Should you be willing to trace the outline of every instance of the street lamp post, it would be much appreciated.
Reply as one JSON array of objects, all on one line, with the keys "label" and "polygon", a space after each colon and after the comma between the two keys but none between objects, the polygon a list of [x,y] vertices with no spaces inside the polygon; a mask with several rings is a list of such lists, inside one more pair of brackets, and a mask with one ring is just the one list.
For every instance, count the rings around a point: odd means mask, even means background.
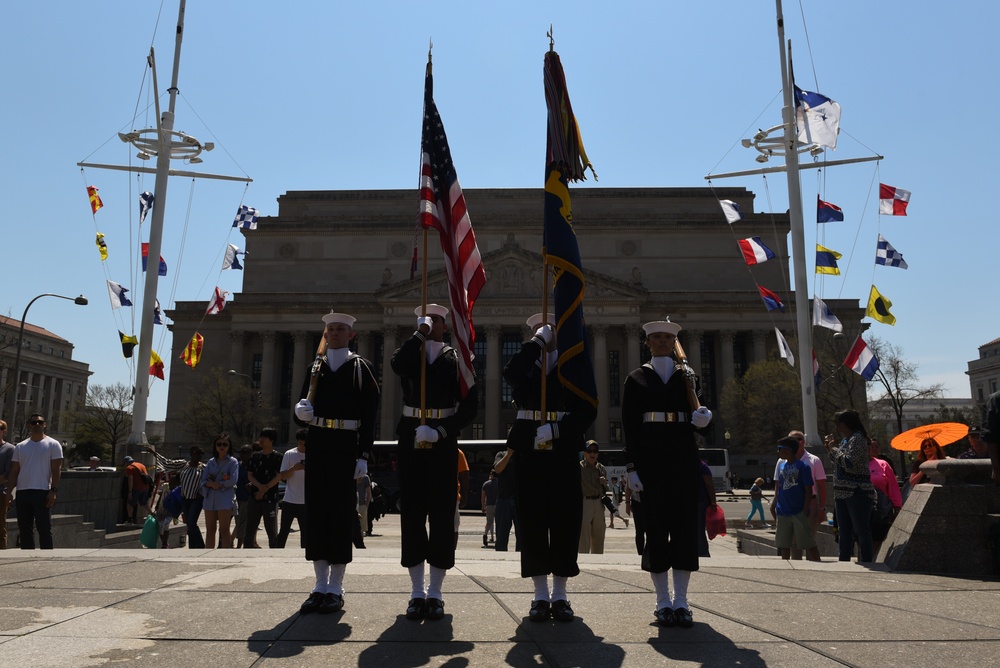
[{"label": "street lamp post", "polygon": [[26,307],[21,318],[12,381],[12,390],[7,409],[8,414],[13,416],[17,405],[18,397],[18,392],[20,388],[19,377],[21,357],[21,353],[23,346],[23,334],[25,326],[26,317],[31,306],[34,302],[43,297],[55,297],[72,301],[78,305],[88,305],[88,300],[82,294],[74,298],[52,293],[43,293],[33,298]]}]

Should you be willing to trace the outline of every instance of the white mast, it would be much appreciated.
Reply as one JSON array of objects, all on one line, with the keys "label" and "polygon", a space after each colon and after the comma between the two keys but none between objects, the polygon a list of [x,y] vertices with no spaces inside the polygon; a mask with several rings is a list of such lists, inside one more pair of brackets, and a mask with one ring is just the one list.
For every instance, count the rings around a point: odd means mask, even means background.
[{"label": "white mast", "polygon": [[161,253],[168,179],[169,175],[182,175],[194,177],[251,182],[249,177],[235,177],[170,170],[171,158],[195,164],[202,162],[199,156],[202,151],[210,151],[215,147],[211,142],[202,143],[192,136],[173,131],[186,0],[180,0],[175,40],[175,48],[169,97],[168,109],[160,115],[159,110],[159,99],[156,81],[154,51],[150,50],[149,62],[153,72],[154,97],[158,116],[158,127],[118,135],[122,141],[133,144],[140,151],[139,156],[143,160],[156,155],[156,169],[82,163],[77,166],[145,173],[155,173],[154,202],[150,225],[147,265],[144,288],[134,390],[132,430],[126,445],[143,445],[148,443],[144,429],[147,417],[149,388],[148,364],[151,356],[154,327],[152,319],[156,302],[159,260]]},{"label": "white mast", "polygon": [[[810,315],[803,215],[799,176],[799,169],[812,169],[844,164],[881,160],[881,156],[814,163],[799,167],[798,153],[808,151],[814,156],[822,153],[822,149],[800,144],[797,139],[797,132],[793,84],[785,48],[784,26],[781,0],[776,0],[777,27],[783,95],[782,124],[758,133],[752,139],[743,139],[743,147],[755,147],[761,154],[756,161],[766,163],[769,156],[784,153],[786,166],[705,176],[706,179],[752,175],[785,171],[787,177],[792,251],[796,325],[803,422],[802,428],[807,436],[809,446],[819,446],[820,441],[817,429],[817,412],[812,363],[812,328]],[[769,139],[769,133],[782,129],[781,138]],[[789,41],[788,52],[792,49]]]}]

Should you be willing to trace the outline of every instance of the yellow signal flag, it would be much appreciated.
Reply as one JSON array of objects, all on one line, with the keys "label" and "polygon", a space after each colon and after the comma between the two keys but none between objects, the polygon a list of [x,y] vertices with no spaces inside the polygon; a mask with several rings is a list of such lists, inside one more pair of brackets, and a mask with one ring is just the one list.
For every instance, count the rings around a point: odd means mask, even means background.
[{"label": "yellow signal flag", "polygon": [[98,187],[92,186],[87,186],[87,190],[92,210],[92,214],[96,214],[99,209],[103,207],[103,203],[98,193]]},{"label": "yellow signal flag", "polygon": [[196,331],[192,338],[186,346],[184,351],[180,357],[190,368],[194,368],[199,364],[204,342],[204,337]]},{"label": "yellow signal flag", "polygon": [[149,374],[165,381],[164,370],[164,363],[162,359],[155,351],[151,350],[150,361]]},{"label": "yellow signal flag", "polygon": [[866,315],[880,322],[891,326],[895,324],[896,318],[889,311],[893,303],[887,298],[880,294],[876,287],[872,285],[866,311]]},{"label": "yellow signal flag", "polygon": [[108,250],[107,245],[104,239],[105,235],[103,233],[97,232],[95,242],[99,250],[102,262],[108,260]]}]

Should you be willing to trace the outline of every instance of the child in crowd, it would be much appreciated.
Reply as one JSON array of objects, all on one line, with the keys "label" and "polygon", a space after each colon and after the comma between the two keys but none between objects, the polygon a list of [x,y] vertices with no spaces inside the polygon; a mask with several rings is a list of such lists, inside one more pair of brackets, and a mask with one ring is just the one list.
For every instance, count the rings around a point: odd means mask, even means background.
[{"label": "child in crowd", "polygon": [[820,561],[819,549],[812,535],[809,519],[805,512],[811,501],[813,480],[809,466],[799,460],[798,451],[798,441],[793,437],[784,437],[778,441],[777,448],[779,458],[785,460],[780,464],[777,482],[777,499],[776,508],[777,522],[776,543],[783,559],[789,559],[793,536],[798,546],[804,550],[809,561]]},{"label": "child in crowd", "polygon": [[762,504],[763,494],[762,486],[766,483],[763,478],[758,477],[754,482],[750,490],[751,509],[746,519],[745,528],[752,528],[751,521],[755,514],[759,513],[762,524],[762,528],[766,529],[770,527],[766,523]]},{"label": "child in crowd", "polygon": [[181,488],[180,477],[175,473],[171,473],[168,482],[164,484],[159,495],[159,500],[155,512],[155,516],[159,523],[159,532],[162,550],[169,547],[169,532],[171,524],[177,522],[181,514]]}]

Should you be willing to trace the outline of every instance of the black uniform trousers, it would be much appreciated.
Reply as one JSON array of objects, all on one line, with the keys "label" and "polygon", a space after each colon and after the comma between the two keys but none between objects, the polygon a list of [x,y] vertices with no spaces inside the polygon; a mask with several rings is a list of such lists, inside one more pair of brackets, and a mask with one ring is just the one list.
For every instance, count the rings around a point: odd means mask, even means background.
[{"label": "black uniform trousers", "polygon": [[415,449],[413,433],[420,420],[413,418],[413,428],[406,437],[407,429],[403,428],[397,453],[401,504],[401,566],[408,568],[425,561],[432,566],[443,569],[453,568],[455,560],[455,516],[458,500],[457,470],[458,466],[457,445],[455,439],[449,438],[433,443],[431,449]]},{"label": "black uniform trousers", "polygon": [[356,515],[356,485],[353,477],[357,456],[357,432],[346,430],[337,430],[310,426],[306,445],[308,456],[304,472],[306,516],[303,532],[303,541],[307,561],[325,560],[332,564],[342,564],[351,563],[353,554],[352,533]]},{"label": "black uniform trousers", "polygon": [[537,422],[518,420],[512,428],[508,443],[516,438],[523,447],[518,447],[512,461],[514,467],[516,484],[515,494],[518,517],[518,544],[521,555],[521,577],[552,574],[569,578],[580,574],[577,561],[582,520],[582,489],[578,451],[574,448],[537,451],[532,448]]}]

